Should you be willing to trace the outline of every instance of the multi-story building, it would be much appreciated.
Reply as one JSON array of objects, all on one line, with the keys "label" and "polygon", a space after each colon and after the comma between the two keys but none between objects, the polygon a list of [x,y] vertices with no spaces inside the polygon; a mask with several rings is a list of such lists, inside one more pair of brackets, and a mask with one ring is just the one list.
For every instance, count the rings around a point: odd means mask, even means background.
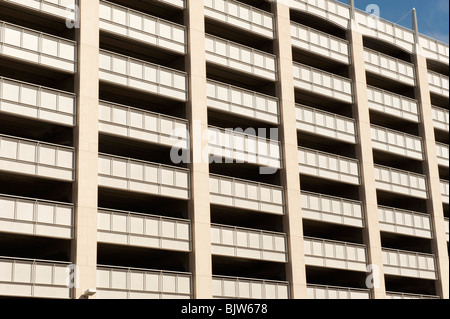
[{"label": "multi-story building", "polygon": [[79,298],[94,294],[93,298],[449,298],[448,238],[449,184],[449,46],[413,31],[374,17],[345,4],[330,0],[284,0],[0,0],[0,295],[8,297]]}]

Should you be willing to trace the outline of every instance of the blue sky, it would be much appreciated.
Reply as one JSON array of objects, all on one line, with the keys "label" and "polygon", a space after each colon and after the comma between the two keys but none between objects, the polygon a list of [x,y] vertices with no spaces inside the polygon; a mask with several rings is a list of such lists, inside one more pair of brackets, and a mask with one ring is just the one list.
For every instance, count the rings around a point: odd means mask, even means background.
[{"label": "blue sky", "polygon": [[[376,4],[380,9],[380,17],[393,22],[398,21],[414,7],[416,9],[418,16],[419,31],[421,33],[449,44],[449,0],[355,0],[355,6],[364,11],[369,4]],[[406,27],[411,28],[411,22],[412,16],[410,14],[398,23],[399,24]],[[338,0],[347,4],[348,0]]]}]

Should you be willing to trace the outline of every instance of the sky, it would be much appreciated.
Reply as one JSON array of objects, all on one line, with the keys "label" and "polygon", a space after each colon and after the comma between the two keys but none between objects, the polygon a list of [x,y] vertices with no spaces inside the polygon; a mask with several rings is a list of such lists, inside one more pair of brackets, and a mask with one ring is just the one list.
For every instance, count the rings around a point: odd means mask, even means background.
[{"label": "sky", "polygon": [[[355,0],[355,4],[357,8],[366,11],[366,7],[371,4],[376,4],[380,9],[380,17],[387,20],[409,28],[411,28],[412,17],[411,13],[404,17],[409,12],[414,8],[416,8],[418,18],[419,32],[430,37],[437,39],[448,44],[449,42],[449,0]],[[345,3],[349,2],[346,0],[337,0]],[[398,22],[401,18],[402,20]]]}]

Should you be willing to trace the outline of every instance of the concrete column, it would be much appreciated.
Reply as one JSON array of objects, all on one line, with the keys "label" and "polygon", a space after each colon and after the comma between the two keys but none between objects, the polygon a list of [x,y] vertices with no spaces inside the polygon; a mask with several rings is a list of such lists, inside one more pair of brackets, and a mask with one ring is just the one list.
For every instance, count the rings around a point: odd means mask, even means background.
[{"label": "concrete column", "polygon": [[363,37],[357,28],[357,24],[355,20],[351,20],[348,35],[349,44],[351,49],[352,63],[350,67],[350,74],[353,82],[354,94],[353,114],[358,126],[358,134],[359,142],[356,146],[356,152],[360,165],[361,178],[360,197],[363,203],[365,218],[365,227],[363,231],[364,244],[366,245],[368,254],[368,263],[372,266],[374,278],[374,284],[371,288],[372,298],[377,299],[385,299],[386,295],[383,266],[381,239],[379,223],[377,196],[375,181],[373,152],[371,138],[371,127],[368,100],[366,75],[365,71],[364,54]]},{"label": "concrete column", "polygon": [[73,199],[75,206],[75,231],[71,249],[72,261],[77,267],[77,280],[78,284],[73,291],[73,298],[77,299],[81,297],[87,289],[96,289],[97,241],[97,216],[98,194],[98,107],[99,93],[99,0],[80,0],[80,28],[75,31],[78,45],[78,70],[75,80],[75,91],[77,95],[77,125],[74,131],[74,143],[76,150],[76,176],[73,189]]},{"label": "concrete column", "polygon": [[423,173],[427,178],[429,197],[427,201],[427,210],[432,218],[433,236],[431,243],[432,253],[435,255],[439,278],[436,282],[436,293],[442,298],[449,299],[449,262],[447,250],[447,245],[443,207],[436,150],[436,142],[435,138],[428,78],[428,71],[426,58],[420,54],[421,49],[417,43],[416,48],[416,52],[413,56],[415,67],[417,83],[415,91],[416,98],[419,102],[421,115],[421,121],[419,124],[419,131],[423,141],[425,159],[423,163]]},{"label": "concrete column", "polygon": [[286,213],[284,217],[284,230],[287,236],[288,242],[289,261],[286,266],[287,279],[290,284],[291,298],[300,299],[306,299],[307,295],[306,268],[305,270],[304,248],[303,227],[301,209],[300,176],[298,166],[298,147],[296,121],[292,50],[290,31],[290,16],[289,7],[279,2],[274,3],[276,23],[276,29],[275,52],[278,57],[278,64],[279,78],[277,84],[277,93],[280,103],[280,136],[283,147],[283,168],[281,172],[281,181],[285,191],[285,203]]},{"label": "concrete column", "polygon": [[208,146],[208,141],[202,139],[203,132],[207,131],[208,124],[206,90],[206,64],[205,41],[205,28],[204,5],[203,1],[193,0],[187,0],[187,9],[185,15],[185,20],[188,32],[188,55],[186,59],[186,70],[189,75],[189,101],[187,105],[187,118],[190,122],[191,144],[191,162],[190,166],[191,178],[191,198],[189,204],[189,216],[192,222],[193,250],[190,256],[190,270],[193,275],[194,299],[212,299],[212,270],[211,247],[211,227],[209,185],[209,163],[202,158],[202,153]]}]

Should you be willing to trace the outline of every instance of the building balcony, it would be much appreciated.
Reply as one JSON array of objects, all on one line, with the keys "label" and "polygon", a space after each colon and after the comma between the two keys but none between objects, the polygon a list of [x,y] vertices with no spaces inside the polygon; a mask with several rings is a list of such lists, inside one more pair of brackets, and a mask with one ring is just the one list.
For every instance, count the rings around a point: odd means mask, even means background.
[{"label": "building balcony", "polygon": [[382,248],[384,271],[385,275],[389,275],[405,277],[409,277],[434,280],[438,279],[437,270],[435,262],[435,255],[413,252]]},{"label": "building balcony", "polygon": [[99,131],[102,133],[115,135],[146,142],[171,147],[176,146],[182,148],[187,149],[189,144],[188,137],[188,122],[185,120],[156,113],[140,109],[108,102],[99,101]]},{"label": "building balcony", "polygon": [[213,298],[218,299],[289,299],[289,283],[287,282],[267,280],[255,279],[236,277],[213,276]]},{"label": "building balcony", "polygon": [[367,88],[369,107],[369,109],[375,111],[386,114],[390,116],[402,119],[416,123],[419,123],[420,119],[419,110],[419,106],[417,100],[412,99],[387,91],[375,87],[369,86]]},{"label": "building balcony", "polygon": [[216,255],[252,259],[266,261],[283,262],[287,262],[288,258],[287,250],[286,235],[283,233],[279,233],[229,226],[212,224],[211,229],[211,234],[212,254]]},{"label": "building balcony", "polygon": [[449,145],[441,143],[436,142],[436,148],[438,164],[445,167],[449,167]]},{"label": "building balcony", "polygon": [[364,51],[365,63],[366,71],[370,72],[374,74],[394,80],[411,86],[415,86],[416,84],[414,68],[414,65],[406,62],[381,53],[376,51],[365,48]]},{"label": "building balcony", "polygon": [[189,252],[191,249],[191,226],[189,220],[178,219],[130,212],[117,211],[106,209],[99,209],[98,214],[98,233],[97,231],[98,242],[103,243],[160,249]]},{"label": "building balcony", "polygon": [[355,185],[360,185],[360,177],[359,162],[353,159],[344,157],[315,150],[303,148],[299,148],[298,154],[299,158],[299,170],[300,174],[308,175],[327,179]]},{"label": "building balcony", "polygon": [[343,116],[302,105],[296,105],[297,130],[318,135],[337,140],[353,144],[357,143],[356,121],[354,119]]},{"label": "building balcony", "polygon": [[347,270],[365,272],[367,263],[366,248],[364,245],[322,239],[305,237],[304,241],[305,251],[305,262],[307,266],[312,266]]},{"label": "building balcony", "polygon": [[318,0],[294,0],[289,2],[291,8],[297,10],[311,14],[319,17],[325,20],[329,20],[336,24],[342,28],[347,30],[350,17],[350,8],[346,5],[342,3],[337,2],[330,0],[316,1]]},{"label": "building balcony", "polygon": [[362,204],[361,202],[320,194],[313,193],[302,191],[301,196],[302,218],[307,219],[343,225],[361,228],[364,228],[364,216]]},{"label": "building balcony", "polygon": [[428,190],[426,176],[414,173],[383,166],[375,165],[375,180],[377,189],[385,191],[424,199],[428,199]]},{"label": "building balcony", "polygon": [[429,86],[430,92],[449,98],[449,77],[432,71],[428,71]]},{"label": "building balcony", "polygon": [[77,0],[3,0],[6,2],[12,3],[31,9],[60,18],[65,19],[75,20],[75,5],[77,4]]},{"label": "building balcony", "polygon": [[205,35],[206,47],[206,61],[214,64],[240,72],[243,72],[262,79],[273,81],[277,81],[277,67],[276,58],[274,55],[235,43],[227,40],[210,35]]},{"label": "building balcony", "polygon": [[437,40],[433,39],[420,35],[419,38],[419,43],[422,48],[422,53],[429,59],[444,63],[444,64],[449,65],[450,52],[448,43],[447,45]]},{"label": "building balcony", "polygon": [[372,145],[373,149],[417,160],[424,160],[424,154],[422,140],[421,138],[416,136],[393,130],[378,126],[372,125],[371,128],[372,141]]},{"label": "building balcony", "polygon": [[352,288],[331,286],[317,285],[309,285],[308,283],[307,290],[307,298],[310,299],[323,299],[321,300],[330,299],[370,299],[370,291],[367,289],[358,289]]},{"label": "building balcony", "polygon": [[443,203],[448,204],[449,204],[449,182],[445,180],[441,180],[440,182],[441,188],[441,194]]},{"label": "building balcony", "polygon": [[207,0],[204,2],[205,6],[205,17],[213,19],[233,26],[266,38],[274,39],[274,19],[272,14],[238,1],[230,0]]},{"label": "building balcony", "polygon": [[449,110],[448,110],[434,106],[432,106],[432,112],[434,127],[436,129],[441,130],[445,132],[449,132],[450,124]]},{"label": "building balcony", "polygon": [[181,101],[186,101],[188,92],[187,77],[186,73],[122,55],[103,50],[100,50],[100,70],[99,77],[101,81],[108,82],[119,86],[123,86],[132,89],[137,90],[156,95]]},{"label": "building balcony", "polygon": [[150,45],[181,54],[185,54],[187,44],[185,27],[150,15],[105,1],[100,1],[100,30],[118,35]]},{"label": "building balcony", "polygon": [[221,158],[225,158],[225,163],[227,160],[236,161],[242,163],[248,163],[281,169],[281,146],[280,142],[249,134],[237,132],[239,131],[218,128],[209,126],[208,131],[208,138],[209,154],[215,157]]},{"label": "building balcony", "polygon": [[210,175],[210,198],[211,204],[254,211],[264,213],[268,213],[280,215],[284,215],[284,197],[283,188],[278,186],[247,181],[224,176]]},{"label": "building balcony", "polygon": [[314,29],[291,21],[291,36],[292,46],[295,48],[307,51],[327,58],[339,62],[346,64],[350,64],[350,57],[348,41],[342,39]]},{"label": "building balcony", "polygon": [[97,268],[97,291],[96,295],[97,299],[188,299],[192,298],[192,279],[190,273],[172,272],[159,270],[139,269],[98,265]]},{"label": "building balcony", "polygon": [[440,297],[438,296],[427,295],[415,294],[406,293],[390,292],[386,292],[386,299],[396,299],[411,300],[415,299],[419,300],[430,299],[440,299]]},{"label": "building balcony", "polygon": [[216,81],[208,80],[207,83],[207,100],[208,108],[232,114],[273,124],[279,124],[279,106],[278,99],[270,96],[247,90],[234,86]]},{"label": "building balcony", "polygon": [[24,117],[61,125],[72,126],[76,125],[76,97],[74,94],[43,87],[2,77],[0,77],[0,113],[10,114],[15,116]]},{"label": "building balcony", "polygon": [[294,85],[296,89],[303,90],[334,99],[344,102],[351,103],[353,102],[353,95],[352,82],[350,79],[346,78],[314,68],[309,66],[294,62],[293,65]]},{"label": "building balcony", "polygon": [[75,73],[77,69],[77,60],[76,56],[77,46],[76,42],[68,40],[5,22],[0,21],[0,32],[3,36],[0,40],[0,55],[8,58],[26,62],[68,73]]},{"label": "building balcony", "polygon": [[168,5],[179,8],[180,9],[184,9],[186,5],[185,4],[185,0],[157,0],[157,1],[165,4]]},{"label": "building balcony", "polygon": [[444,218],[445,230],[447,241],[448,243],[449,241],[449,218]]},{"label": "building balcony", "polygon": [[70,278],[69,270],[71,265],[70,263],[62,262],[18,258],[4,257],[0,257],[0,295],[7,297],[41,298],[62,299],[70,299],[72,290],[69,286]]},{"label": "building balcony", "polygon": [[74,218],[74,209],[73,205],[36,199],[18,197],[7,195],[0,195],[0,232],[36,236],[69,239],[73,238]]},{"label": "building balcony", "polygon": [[159,196],[183,199],[190,199],[189,170],[170,166],[114,156],[103,154],[99,154],[99,186],[104,187],[136,192]]},{"label": "building balcony", "polygon": [[433,238],[432,221],[430,215],[425,214],[412,211],[408,211],[389,207],[379,206],[378,209],[380,230],[384,232],[394,233],[399,234],[430,239]]},{"label": "building balcony", "polygon": [[0,171],[4,171],[16,174],[32,175],[33,176],[71,182],[74,178],[75,162],[73,148],[12,137],[4,135],[0,135]]}]

